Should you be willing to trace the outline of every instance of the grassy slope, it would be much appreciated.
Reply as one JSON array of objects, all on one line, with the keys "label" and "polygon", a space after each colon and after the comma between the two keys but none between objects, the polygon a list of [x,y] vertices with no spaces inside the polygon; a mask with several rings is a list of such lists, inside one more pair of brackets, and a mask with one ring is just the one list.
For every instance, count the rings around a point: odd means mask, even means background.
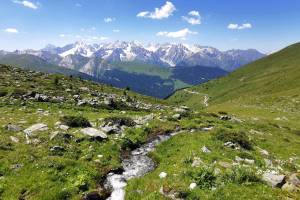
[{"label": "grassy slope", "polygon": [[[93,92],[100,92],[120,96],[124,96],[124,90],[118,89],[104,85],[74,78],[67,77],[60,75],[51,75],[38,72],[34,73],[8,66],[0,65],[0,92],[7,91],[6,96],[0,96],[0,199],[42,199],[46,200],[63,199],[81,199],[84,193],[97,189],[101,181],[110,170],[120,167],[120,150],[124,140],[111,135],[107,141],[93,141],[79,133],[79,128],[72,128],[67,131],[63,131],[58,129],[55,124],[63,115],[80,115],[86,118],[97,127],[103,118],[114,116],[121,117],[134,117],[149,114],[149,112],[143,111],[133,111],[127,110],[123,113],[120,113],[121,110],[112,110],[104,108],[97,108],[86,106],[80,107],[69,101],[74,94],[79,94],[83,98],[91,98]],[[29,91],[34,91],[52,96],[62,96],[69,99],[61,103],[39,102],[31,101],[23,102],[17,99],[11,100],[9,95],[16,91],[26,93]],[[41,132],[34,137],[40,141],[36,144],[27,144],[25,135],[22,131],[16,132],[9,131],[4,127],[9,124],[18,125],[24,129],[36,123],[44,123],[48,125],[49,130]],[[162,101],[149,97],[143,96],[126,90],[126,96],[151,104],[163,103]],[[52,154],[49,149],[54,146],[61,146],[67,150],[61,154]],[[59,131],[59,135],[53,140],[48,139],[54,131]],[[9,138],[12,136],[18,138],[19,142],[15,143]],[[64,138],[64,134],[70,134],[70,139]],[[147,138],[146,134],[142,132],[141,138]],[[89,88],[89,91],[81,90],[82,87]],[[67,88],[71,88],[71,92],[66,92]],[[54,84],[56,79],[58,79],[58,83]],[[102,158],[96,157],[103,154]],[[44,111],[38,112],[39,108]]]},{"label": "grassy slope", "polygon": [[300,128],[300,124],[295,120],[300,117],[299,113],[300,109],[300,44],[295,44],[267,57],[252,63],[244,67],[239,69],[225,77],[197,86],[190,88],[189,91],[195,91],[196,93],[189,93],[185,90],[178,91],[175,95],[171,96],[169,100],[174,103],[181,103],[192,106],[196,108],[203,108],[203,103],[204,95],[209,96],[209,107],[206,109],[213,111],[228,111],[250,117],[260,116],[266,119],[272,119],[284,116],[291,119],[287,124]]},{"label": "grassy slope", "polygon": [[[127,199],[167,199],[158,192],[162,189],[166,192],[182,191],[188,194],[187,199],[281,199],[289,198],[300,199],[299,193],[291,193],[283,192],[279,189],[272,189],[260,183],[232,183],[216,186],[215,190],[198,188],[192,191],[188,189],[189,184],[196,180],[190,177],[194,170],[191,166],[194,157],[199,157],[203,161],[202,165],[225,170],[217,164],[220,160],[231,163],[236,155],[241,156],[241,154],[252,157],[255,161],[257,167],[263,170],[269,167],[264,164],[264,156],[260,155],[258,150],[244,151],[237,151],[225,148],[223,144],[213,139],[213,134],[224,128],[233,131],[243,130],[256,146],[267,150],[270,154],[267,159],[283,160],[283,174],[299,171],[299,161],[297,157],[296,168],[291,167],[289,160],[300,153],[298,146],[300,142],[299,132],[300,126],[299,119],[300,99],[300,44],[295,44],[277,53],[248,65],[232,73],[226,77],[215,80],[202,85],[178,91],[177,93],[169,98],[169,103],[189,105],[194,110],[204,109],[209,112],[225,111],[240,118],[244,122],[221,122],[213,118],[192,116],[189,120],[180,120],[181,126],[197,128],[211,125],[216,128],[210,133],[206,133],[199,131],[189,134],[183,133],[160,145],[152,155],[159,164],[157,169],[144,177],[131,180],[127,189]],[[200,148],[205,145],[213,152],[209,154],[202,153]],[[205,109],[204,102],[204,96],[209,97],[209,105]],[[168,174],[164,180],[158,177],[162,171]],[[205,179],[206,183],[210,179]]]},{"label": "grassy slope", "polygon": [[132,73],[145,74],[149,75],[158,76],[164,79],[166,79],[170,77],[171,76],[171,72],[168,68],[164,68],[160,66],[142,63],[136,62],[123,62],[119,63],[112,63],[113,66],[122,70]]}]

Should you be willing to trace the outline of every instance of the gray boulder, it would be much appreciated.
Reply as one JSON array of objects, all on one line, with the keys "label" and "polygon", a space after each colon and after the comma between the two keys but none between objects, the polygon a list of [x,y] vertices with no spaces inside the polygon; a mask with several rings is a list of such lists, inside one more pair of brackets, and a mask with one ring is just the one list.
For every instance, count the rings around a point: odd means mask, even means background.
[{"label": "gray boulder", "polygon": [[103,139],[106,139],[107,137],[107,136],[104,132],[94,128],[89,128],[91,127],[87,128],[81,129],[81,132],[85,135],[87,135],[91,137],[99,137]]},{"label": "gray boulder", "polygon": [[47,125],[42,123],[37,123],[39,124],[35,124],[24,130],[24,132],[27,136],[31,136],[33,133],[37,132],[44,131],[48,130],[48,126]]},{"label": "gray boulder", "polygon": [[20,126],[11,124],[8,124],[6,127],[7,130],[13,132],[18,132],[22,130],[22,128]]},{"label": "gray boulder", "polygon": [[276,187],[282,187],[280,186],[284,185],[285,181],[285,175],[279,175],[266,172],[267,173],[264,173],[262,177],[263,181],[265,181],[269,186]]}]

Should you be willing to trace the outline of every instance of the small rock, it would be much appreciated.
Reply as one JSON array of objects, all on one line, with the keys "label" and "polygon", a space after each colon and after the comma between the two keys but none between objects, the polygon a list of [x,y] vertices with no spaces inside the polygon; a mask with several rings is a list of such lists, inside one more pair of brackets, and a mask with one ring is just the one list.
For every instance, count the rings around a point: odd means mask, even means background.
[{"label": "small rock", "polygon": [[239,162],[243,162],[245,160],[239,157],[240,156],[235,156],[235,161]]},{"label": "small rock", "polygon": [[59,125],[59,127],[62,131],[63,130],[67,131],[69,128],[69,126],[65,125]]},{"label": "small rock", "polygon": [[193,159],[193,162],[191,166],[194,167],[198,167],[203,164],[203,162],[200,158],[196,157]]},{"label": "small rock", "polygon": [[269,156],[269,155],[268,151],[264,150],[265,149],[260,149],[260,153],[265,156]]},{"label": "small rock", "polygon": [[172,118],[177,120],[181,118],[181,115],[177,113],[178,114],[174,114],[172,117]]},{"label": "small rock", "polygon": [[57,131],[53,132],[50,136],[50,140],[53,140],[59,133],[60,132]]},{"label": "small rock", "polygon": [[230,141],[225,143],[224,142],[224,146],[228,147],[229,148],[236,149],[236,150],[240,149],[239,145],[231,142]]},{"label": "small rock", "polygon": [[248,158],[244,159],[244,162],[248,164],[252,164],[251,165],[255,163],[255,161],[251,159],[246,159]]},{"label": "small rock", "polygon": [[18,132],[22,130],[22,128],[16,125],[10,124],[9,123],[6,127],[7,130],[13,132]]},{"label": "small rock", "polygon": [[39,124],[35,124],[24,130],[24,133],[26,133],[26,135],[30,136],[35,132],[41,131],[45,131],[48,130],[48,126],[47,125],[42,123],[37,123]]},{"label": "small rock", "polygon": [[189,189],[192,190],[198,185],[196,183],[192,183],[189,185]]},{"label": "small rock", "polygon": [[205,146],[204,145],[201,149],[203,153],[211,153],[211,151]]},{"label": "small rock", "polygon": [[159,175],[160,178],[162,179],[166,177],[167,175],[167,173],[165,172],[161,172]]},{"label": "small rock", "polygon": [[14,143],[19,143],[19,139],[13,136],[10,136],[11,141],[16,142]]},{"label": "small rock", "polygon": [[65,151],[64,147],[58,146],[54,146],[50,148],[50,151]]},{"label": "small rock", "polygon": [[300,175],[296,173],[295,173],[291,175],[290,175],[288,179],[288,183],[289,182],[298,187],[300,187],[300,179],[297,177],[300,177]]},{"label": "small rock", "polygon": [[227,121],[232,119],[231,118],[231,117],[227,115],[223,115],[225,116],[221,116],[220,119],[221,120]]},{"label": "small rock", "polygon": [[264,182],[265,181],[269,186],[276,187],[281,187],[285,182],[285,175],[279,175],[271,173],[264,173],[262,178]]},{"label": "small rock", "polygon": [[226,168],[231,168],[232,166],[232,164],[227,162],[220,161],[218,164],[222,167],[228,169]]},{"label": "small rock", "polygon": [[211,126],[208,126],[210,127],[204,127],[203,126],[202,131],[210,131],[215,127]]},{"label": "small rock", "polygon": [[281,189],[284,191],[291,192],[291,193],[300,191],[300,188],[298,188],[293,184],[288,182],[284,184]]},{"label": "small rock", "polygon": [[62,124],[60,123],[62,122],[58,121],[53,125],[58,126]]},{"label": "small rock", "polygon": [[81,129],[81,132],[86,135],[93,137],[99,137],[105,139],[107,138],[107,135],[103,132],[97,129],[93,128],[83,128],[85,129]]}]

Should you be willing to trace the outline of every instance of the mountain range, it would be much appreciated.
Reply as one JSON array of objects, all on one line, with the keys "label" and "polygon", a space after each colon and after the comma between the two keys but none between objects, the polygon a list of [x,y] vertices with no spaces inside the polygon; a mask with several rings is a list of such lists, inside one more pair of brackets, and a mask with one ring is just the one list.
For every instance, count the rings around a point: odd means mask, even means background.
[{"label": "mountain range", "polygon": [[[32,66],[36,65],[45,69],[41,71],[52,72],[49,68],[57,68],[57,66],[69,69],[92,77],[93,79],[122,88],[129,87],[133,90],[140,93],[156,97],[163,98],[169,95],[177,89],[205,82],[209,80],[222,76],[242,66],[265,56],[265,55],[254,49],[221,51],[212,47],[196,45],[164,43],[164,44],[152,43],[144,45],[135,41],[127,42],[119,41],[95,44],[91,44],[83,42],[77,42],[60,47],[52,45],[48,45],[44,48],[39,50],[17,50],[13,52],[0,51],[0,63],[5,64],[17,64],[26,65],[27,61]],[[31,58],[27,57],[25,63],[23,55],[31,55]],[[16,63],[21,58],[22,62]],[[18,56],[23,56],[17,59]]]}]

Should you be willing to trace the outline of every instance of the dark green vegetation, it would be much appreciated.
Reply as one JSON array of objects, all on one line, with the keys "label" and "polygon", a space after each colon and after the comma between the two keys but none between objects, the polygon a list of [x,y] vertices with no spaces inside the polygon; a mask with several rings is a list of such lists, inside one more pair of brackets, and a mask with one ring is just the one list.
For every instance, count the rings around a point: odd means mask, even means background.
[{"label": "dark green vegetation", "polygon": [[[294,45],[282,51],[247,66],[221,79],[180,91],[170,98],[168,102],[135,94],[129,90],[122,90],[74,78],[26,71],[17,68],[6,66],[0,66],[0,199],[26,199],[30,200],[43,199],[81,199],[90,192],[95,192],[105,199],[108,191],[104,189],[103,184],[106,174],[112,170],[117,171],[121,166],[121,158],[126,158],[129,152],[157,136],[182,130],[179,134],[160,144],[149,156],[156,162],[157,166],[153,171],[141,177],[129,180],[126,190],[126,199],[134,200],[147,199],[169,199],[173,197],[192,200],[203,199],[299,199],[300,194],[298,182],[300,166],[299,82],[293,78],[299,78],[300,49],[299,45]],[[107,135],[106,140],[95,140],[92,135],[83,134],[82,128],[89,125]],[[285,178],[271,187],[265,177],[269,176],[268,172],[275,172]],[[27,128],[38,123],[42,129],[31,133]],[[166,173],[165,177],[159,178],[162,172]],[[279,74],[284,75],[284,79],[280,78]],[[189,108],[180,106],[187,104]]]},{"label": "dark green vegetation", "polygon": [[[21,67],[21,68],[49,73],[57,73],[69,76],[80,77],[86,80],[90,80],[107,84],[116,87],[123,88],[130,87],[133,91],[150,96],[161,98],[164,98],[171,94],[178,89],[205,82],[227,74],[227,72],[219,68],[197,66],[193,67],[180,67],[173,69],[165,67],[137,62],[107,63],[102,63],[102,59],[95,59],[95,62],[99,62],[99,67],[98,71],[92,71],[87,74],[79,71],[83,64],[86,58],[82,56],[78,60],[79,63],[75,62],[74,65],[74,69],[57,66],[59,63],[50,63],[40,57],[28,54],[21,54],[9,53],[7,54],[0,54],[0,64],[7,64]],[[68,55],[71,57],[76,57],[73,55]],[[47,56],[55,56],[50,54]]]},{"label": "dark green vegetation", "polygon": [[85,118],[81,116],[65,116],[61,117],[60,121],[64,124],[70,127],[90,127],[91,125],[89,121]]}]

